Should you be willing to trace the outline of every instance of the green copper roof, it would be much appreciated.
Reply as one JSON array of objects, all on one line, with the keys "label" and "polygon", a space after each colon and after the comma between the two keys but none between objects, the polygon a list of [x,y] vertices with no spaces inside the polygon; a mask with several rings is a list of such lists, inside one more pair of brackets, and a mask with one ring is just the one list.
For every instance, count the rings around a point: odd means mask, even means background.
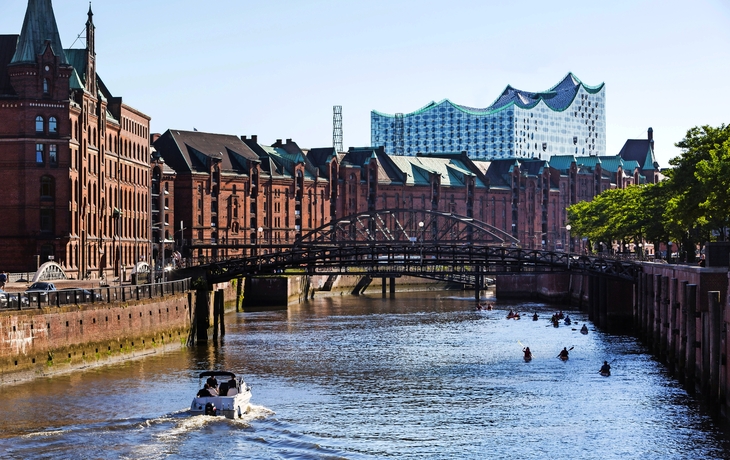
[{"label": "green copper roof", "polygon": [[59,57],[61,64],[69,64],[62,46],[52,6],[51,0],[29,0],[24,21],[17,45],[11,64],[26,63],[36,63],[36,57],[45,51],[46,42],[49,41],[54,55]]}]

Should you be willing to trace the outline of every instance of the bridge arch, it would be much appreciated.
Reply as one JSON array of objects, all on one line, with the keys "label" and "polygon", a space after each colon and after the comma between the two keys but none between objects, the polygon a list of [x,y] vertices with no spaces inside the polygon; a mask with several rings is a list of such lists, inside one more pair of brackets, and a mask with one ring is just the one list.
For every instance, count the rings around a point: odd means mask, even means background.
[{"label": "bridge arch", "polygon": [[476,219],[445,212],[404,209],[388,209],[363,212],[333,220],[304,235],[295,243],[295,247],[303,247],[315,245],[336,243],[349,244],[387,243],[392,244],[414,243],[431,244],[435,243],[446,244],[453,243],[498,246],[515,246],[519,244],[519,240],[503,230]]},{"label": "bridge arch", "polygon": [[68,278],[62,266],[57,263],[49,261],[41,265],[36,272],[33,277],[32,282],[42,281],[49,280],[64,280],[68,279]]}]

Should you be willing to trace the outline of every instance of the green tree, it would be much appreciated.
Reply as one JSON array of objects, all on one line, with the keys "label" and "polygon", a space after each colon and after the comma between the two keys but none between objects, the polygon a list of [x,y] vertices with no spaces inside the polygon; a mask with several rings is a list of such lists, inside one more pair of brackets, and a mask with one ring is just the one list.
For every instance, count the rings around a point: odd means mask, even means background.
[{"label": "green tree", "polygon": [[[713,168],[709,165],[715,163],[711,153],[724,144],[730,137],[730,126],[724,124],[719,127],[704,126],[691,128],[682,140],[674,145],[682,149],[682,154],[669,162],[674,168],[668,171],[669,197],[664,215],[671,237],[682,242],[681,246],[688,262],[694,261],[696,244],[706,241],[713,231],[722,231],[727,223],[726,217],[710,203],[701,206],[713,192],[713,187],[717,187],[717,181],[698,179]],[[701,170],[697,171],[700,164],[706,165],[700,166]]]}]

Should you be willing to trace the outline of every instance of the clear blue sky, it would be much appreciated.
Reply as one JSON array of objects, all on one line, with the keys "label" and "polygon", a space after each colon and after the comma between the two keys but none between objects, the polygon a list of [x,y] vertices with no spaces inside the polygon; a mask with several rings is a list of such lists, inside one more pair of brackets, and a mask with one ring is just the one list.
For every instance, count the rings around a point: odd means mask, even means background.
[{"label": "clear blue sky", "polygon": [[[514,1],[346,0],[278,1],[215,0],[211,1],[100,0],[93,3],[99,74],[114,95],[152,117],[153,133],[172,128],[241,135],[258,134],[260,142],[271,144],[277,139],[293,138],[302,148],[332,146],[332,105],[343,105],[344,147],[370,145],[370,110],[410,113],[433,100],[449,99],[458,104],[481,108],[490,105],[508,84],[527,91],[546,91],[570,71],[588,85],[606,84],[607,154],[617,154],[626,139],[645,138],[647,127],[653,127],[657,157],[662,167],[681,152],[673,146],[694,125],[730,123],[730,0],[658,1]],[[64,48],[83,46],[83,41],[71,46],[84,29],[88,0],[55,0],[53,4]],[[2,0],[0,7],[0,34],[19,34],[27,4],[26,0]]]}]

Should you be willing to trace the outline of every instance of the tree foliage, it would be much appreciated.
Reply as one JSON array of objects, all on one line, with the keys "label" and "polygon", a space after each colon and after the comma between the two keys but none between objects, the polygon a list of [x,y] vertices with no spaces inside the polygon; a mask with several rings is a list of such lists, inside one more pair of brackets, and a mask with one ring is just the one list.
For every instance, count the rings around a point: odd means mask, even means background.
[{"label": "tree foliage", "polygon": [[604,191],[589,202],[576,203],[568,208],[568,218],[574,234],[587,237],[594,242],[629,241],[638,242],[646,240],[656,243],[681,240],[689,259],[694,255],[694,244],[710,240],[715,235],[725,238],[730,222],[730,126],[724,124],[718,128],[706,126],[691,128],[683,139],[675,145],[682,149],[682,154],[669,162],[674,167],[665,173],[668,179],[659,183]]}]

